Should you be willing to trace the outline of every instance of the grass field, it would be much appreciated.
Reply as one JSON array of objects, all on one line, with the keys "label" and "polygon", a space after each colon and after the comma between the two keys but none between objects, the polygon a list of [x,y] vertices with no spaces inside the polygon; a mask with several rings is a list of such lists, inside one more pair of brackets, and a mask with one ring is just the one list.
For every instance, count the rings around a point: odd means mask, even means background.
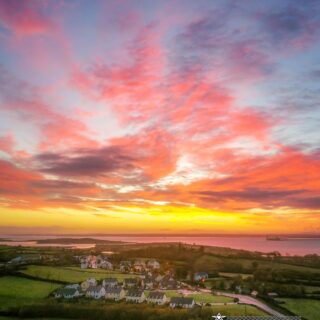
[{"label": "grass field", "polygon": [[11,307],[26,305],[37,303],[47,297],[50,293],[60,285],[45,282],[41,281],[31,280],[23,278],[17,277],[7,276],[0,278],[0,310],[5,310]]},{"label": "grass field", "polygon": [[187,296],[190,297],[194,298],[196,302],[207,303],[222,303],[233,302],[233,300],[232,298],[218,295],[214,295],[209,293],[201,293],[197,294],[192,294]]},{"label": "grass field", "polygon": [[320,318],[320,301],[318,300],[304,299],[298,299],[280,298],[282,299],[277,299],[278,301],[282,301],[286,303],[281,305],[298,316],[301,316],[308,320],[319,320]]},{"label": "grass field", "polygon": [[[201,256],[203,257],[198,258],[194,265],[195,269],[200,270],[206,270],[210,272],[215,272],[219,271],[219,264],[227,262],[241,264],[245,268],[251,268],[253,259],[246,259],[242,258],[234,259],[233,258],[227,259],[221,257],[206,255]],[[267,268],[280,269],[294,270],[304,272],[320,273],[320,269],[308,267],[291,265],[277,262],[269,261],[259,261],[259,267]]]},{"label": "grass field", "polygon": [[129,274],[125,274],[114,271],[110,271],[98,269],[83,269],[75,267],[62,267],[40,266],[33,265],[27,267],[26,270],[21,271],[25,274],[44,279],[49,280],[56,280],[68,282],[73,283],[77,283],[85,280],[90,277],[93,277],[99,280],[109,277],[114,277],[118,279],[118,281],[122,282],[124,278],[136,277],[135,275]]},{"label": "grass field", "polygon": [[267,314],[259,309],[253,306],[247,305],[237,304],[233,304],[235,305],[228,305],[214,306],[212,307],[214,314],[216,314],[220,313],[225,316],[240,316],[238,315],[245,316],[243,315],[252,316],[266,316]]},{"label": "grass field", "polygon": [[[233,299],[231,298],[218,295],[214,295],[209,293],[196,293],[192,294],[186,296],[188,297],[191,297],[195,299],[196,302],[203,303],[222,303],[233,302]],[[166,296],[170,298],[175,296],[179,296],[181,295],[178,291],[174,290],[166,290]]]}]

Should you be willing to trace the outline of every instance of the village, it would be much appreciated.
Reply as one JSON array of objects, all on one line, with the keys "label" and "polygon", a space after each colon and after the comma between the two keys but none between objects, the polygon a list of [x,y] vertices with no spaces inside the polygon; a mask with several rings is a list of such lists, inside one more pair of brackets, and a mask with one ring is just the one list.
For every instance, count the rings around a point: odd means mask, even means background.
[{"label": "village", "polygon": [[[89,278],[80,283],[70,284],[58,289],[53,292],[53,296],[57,299],[72,299],[79,298],[101,300],[105,299],[111,301],[124,301],[128,303],[139,303],[146,302],[155,305],[163,305],[167,304],[172,308],[192,308],[197,305],[201,307],[201,304],[196,304],[194,298],[189,297],[184,294],[190,287],[190,286],[175,279],[171,271],[161,271],[161,264],[155,259],[148,260],[122,261],[115,267],[107,257],[101,256],[88,255],[79,257],[80,269],[103,269],[112,271],[117,270],[125,275],[121,282],[115,277],[109,277],[98,281],[94,278]],[[194,281],[202,281],[209,276],[204,272],[199,272],[194,274]],[[166,293],[167,290],[175,290],[180,295],[168,297]]]}]

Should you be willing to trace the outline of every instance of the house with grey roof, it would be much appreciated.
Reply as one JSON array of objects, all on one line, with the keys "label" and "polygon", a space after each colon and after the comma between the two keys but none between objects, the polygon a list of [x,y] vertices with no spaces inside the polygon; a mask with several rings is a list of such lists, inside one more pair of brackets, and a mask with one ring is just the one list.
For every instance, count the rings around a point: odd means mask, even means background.
[{"label": "house with grey roof", "polygon": [[144,301],[145,301],[145,295],[143,290],[133,289],[129,289],[127,293],[125,299],[126,297],[126,302],[141,303]]},{"label": "house with grey roof", "polygon": [[158,284],[156,281],[154,276],[147,276],[143,279],[142,279],[141,283],[144,288],[150,290],[154,289]]},{"label": "house with grey roof", "polygon": [[152,291],[154,292],[150,292],[148,297],[147,298],[147,302],[150,303],[154,304],[161,305],[165,304],[167,301],[167,297],[165,293],[166,292]]},{"label": "house with grey roof", "polygon": [[88,289],[91,286],[96,286],[97,284],[97,282],[95,278],[88,278],[88,279],[82,282],[81,285],[82,290],[84,290],[84,291]]},{"label": "house with grey roof", "polygon": [[147,263],[147,267],[151,269],[160,269],[160,264],[157,260],[153,259],[151,261],[150,259]]},{"label": "house with grey roof", "polygon": [[123,282],[123,286],[126,288],[133,288],[138,286],[138,280],[135,278],[125,278]]},{"label": "house with grey roof", "polygon": [[98,286],[92,286],[87,289],[86,293],[86,297],[90,298],[99,299],[105,296],[105,292],[106,292],[104,287],[100,285]]},{"label": "house with grey roof", "polygon": [[105,298],[111,300],[118,301],[122,300],[125,296],[125,290],[121,287],[107,287],[105,290]]},{"label": "house with grey roof", "polygon": [[69,284],[64,287],[65,288],[69,288],[76,289],[80,291],[81,291],[81,286],[78,284]]},{"label": "house with grey roof", "polygon": [[59,288],[54,292],[54,296],[55,298],[59,298],[72,299],[78,297],[82,295],[80,291],[78,289],[72,288]]},{"label": "house with grey roof", "polygon": [[131,270],[132,263],[130,262],[132,261],[121,261],[120,264],[120,271],[123,272],[127,272]]},{"label": "house with grey roof", "polygon": [[143,272],[141,271],[145,270],[146,266],[146,263],[142,260],[137,260],[136,262],[135,260],[134,267],[133,265],[134,270],[138,272]]},{"label": "house with grey roof", "polygon": [[169,276],[166,276],[160,281],[159,286],[161,289],[172,290],[179,288],[179,284],[173,277]]},{"label": "house with grey roof", "polygon": [[172,297],[170,301],[170,307],[173,308],[178,308],[176,307],[185,308],[193,308],[195,304],[195,302],[193,298],[185,297]]},{"label": "house with grey roof", "polygon": [[196,282],[202,281],[206,281],[204,280],[208,279],[208,274],[205,272],[196,272],[194,275],[194,281],[198,281]]},{"label": "house with grey roof", "polygon": [[105,278],[104,280],[103,278],[102,284],[105,288],[108,287],[117,287],[118,285],[118,280],[115,278]]}]

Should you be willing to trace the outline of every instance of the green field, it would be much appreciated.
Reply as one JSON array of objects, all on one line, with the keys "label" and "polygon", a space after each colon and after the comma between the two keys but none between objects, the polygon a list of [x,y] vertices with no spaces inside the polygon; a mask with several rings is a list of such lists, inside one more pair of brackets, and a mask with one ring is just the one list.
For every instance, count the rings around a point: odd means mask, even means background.
[{"label": "green field", "polygon": [[253,306],[249,305],[237,304],[233,304],[235,305],[230,305],[212,306],[212,309],[215,315],[216,314],[221,313],[222,315],[229,316],[240,316],[238,315],[245,316],[243,315],[252,316],[266,316],[267,314],[261,310]]},{"label": "green field", "polygon": [[[204,256],[199,257],[195,263],[193,267],[197,270],[205,270],[209,272],[217,272],[221,271],[219,267],[220,264],[228,262],[233,263],[241,264],[245,268],[251,268],[253,259],[236,258],[238,259],[230,258],[226,259],[221,257],[206,255],[202,255]],[[278,262],[268,261],[259,261],[259,267],[266,268],[292,270],[304,272],[320,273],[320,269],[302,266],[297,266]]]},{"label": "green field", "polygon": [[306,319],[309,320],[318,320],[320,316],[320,301],[318,300],[304,299],[298,299],[281,298],[276,300],[281,301],[286,302],[280,306],[286,307],[285,308],[299,316],[301,316]]},{"label": "green field", "polygon": [[76,283],[81,282],[85,280],[90,277],[97,278],[95,279],[100,280],[109,277],[114,277],[118,279],[118,281],[122,282],[124,278],[136,277],[136,275],[119,273],[120,272],[97,269],[83,269],[75,267],[62,267],[40,266],[33,265],[28,267],[22,271],[25,274],[29,275],[43,279],[50,280],[56,280],[63,281],[71,283]]},{"label": "green field", "polygon": [[23,278],[17,277],[7,276],[0,278],[0,310],[4,310],[11,307],[26,305],[37,303],[45,298],[55,289],[60,285],[45,282],[41,281],[31,280]]},{"label": "green field", "polygon": [[[218,295],[214,295],[209,293],[194,293],[186,296],[194,298],[195,301],[199,303],[222,303],[233,302],[233,299],[231,298]],[[175,290],[166,290],[165,292],[167,297],[171,298],[172,297],[178,296],[182,295],[177,291]]]},{"label": "green field", "polygon": [[215,295],[208,293],[201,293],[197,294],[198,293],[194,294],[188,295],[188,297],[193,297],[196,302],[207,303],[222,303],[233,302],[233,300],[232,298],[219,295]]}]

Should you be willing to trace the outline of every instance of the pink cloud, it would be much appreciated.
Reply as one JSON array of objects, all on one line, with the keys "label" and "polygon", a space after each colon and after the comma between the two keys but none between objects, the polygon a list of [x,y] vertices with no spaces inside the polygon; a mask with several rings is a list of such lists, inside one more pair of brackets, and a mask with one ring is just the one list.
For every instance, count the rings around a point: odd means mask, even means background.
[{"label": "pink cloud", "polygon": [[17,36],[20,37],[29,36],[37,34],[44,34],[53,29],[53,24],[48,16],[43,14],[40,8],[44,8],[46,3],[45,1],[26,1],[12,0],[8,1],[4,0],[0,0],[0,20],[3,25],[10,30]]}]

